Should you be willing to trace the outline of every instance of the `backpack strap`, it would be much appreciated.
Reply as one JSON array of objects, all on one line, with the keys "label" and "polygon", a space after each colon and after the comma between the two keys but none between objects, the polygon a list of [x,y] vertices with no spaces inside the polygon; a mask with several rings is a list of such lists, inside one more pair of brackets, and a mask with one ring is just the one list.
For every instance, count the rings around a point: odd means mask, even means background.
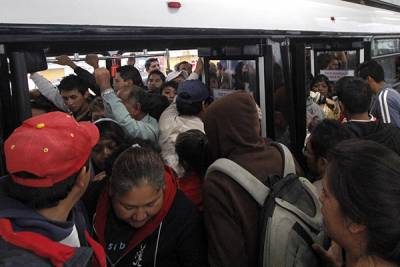
[{"label": "backpack strap", "polygon": [[219,171],[227,175],[239,184],[255,199],[260,206],[263,205],[266,198],[270,194],[270,189],[266,186],[249,172],[245,169],[233,161],[225,158],[220,158],[213,163],[207,170],[205,177],[207,177],[211,172],[215,171]]},{"label": "backpack strap", "polygon": [[278,146],[283,153],[283,161],[284,165],[283,172],[283,177],[287,176],[289,174],[296,174],[296,170],[295,163],[293,156],[291,152],[288,148],[288,147],[281,143],[277,142],[271,144],[274,144],[277,148]]}]

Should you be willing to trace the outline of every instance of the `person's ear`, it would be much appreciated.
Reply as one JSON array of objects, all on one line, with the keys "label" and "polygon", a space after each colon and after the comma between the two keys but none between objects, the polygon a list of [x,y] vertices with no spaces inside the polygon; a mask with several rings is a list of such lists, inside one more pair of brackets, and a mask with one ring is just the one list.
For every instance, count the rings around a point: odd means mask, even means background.
[{"label": "person's ear", "polygon": [[348,229],[350,233],[354,234],[358,234],[362,233],[366,231],[366,227],[365,225],[357,224],[359,223],[350,222],[348,226]]},{"label": "person's ear", "polygon": [[141,104],[137,102],[133,105],[134,112],[135,111],[137,113],[141,112]]},{"label": "person's ear", "polygon": [[375,81],[372,77],[368,75],[366,80],[369,85],[373,84],[374,82],[375,84]]},{"label": "person's ear", "polygon": [[90,95],[89,90],[88,90],[86,91],[85,91],[84,95],[83,95],[86,100]]},{"label": "person's ear", "polygon": [[134,85],[133,81],[132,80],[128,80],[126,81],[128,86],[130,87]]}]

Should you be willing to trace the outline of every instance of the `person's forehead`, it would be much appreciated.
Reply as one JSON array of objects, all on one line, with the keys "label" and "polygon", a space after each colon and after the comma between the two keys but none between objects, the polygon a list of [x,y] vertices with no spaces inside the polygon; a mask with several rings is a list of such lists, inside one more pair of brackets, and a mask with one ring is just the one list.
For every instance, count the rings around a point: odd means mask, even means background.
[{"label": "person's forehead", "polygon": [[159,65],[159,62],[157,61],[152,61],[150,64],[150,66]]},{"label": "person's forehead", "polygon": [[60,92],[62,96],[77,96],[82,95],[78,89],[75,88],[71,90],[61,90],[61,92]]},{"label": "person's forehead", "polygon": [[170,86],[166,86],[168,87],[165,87],[164,86],[163,91],[175,91],[175,88],[174,88]]},{"label": "person's forehead", "polygon": [[161,76],[159,74],[153,73],[155,74],[151,74],[149,77],[149,79],[161,79]]},{"label": "person's forehead", "polygon": [[150,185],[146,184],[143,185],[135,186],[130,189],[129,191],[122,195],[118,197],[119,202],[122,204],[134,206],[140,206],[145,205],[154,201],[158,200],[162,194],[162,190],[158,190]]}]

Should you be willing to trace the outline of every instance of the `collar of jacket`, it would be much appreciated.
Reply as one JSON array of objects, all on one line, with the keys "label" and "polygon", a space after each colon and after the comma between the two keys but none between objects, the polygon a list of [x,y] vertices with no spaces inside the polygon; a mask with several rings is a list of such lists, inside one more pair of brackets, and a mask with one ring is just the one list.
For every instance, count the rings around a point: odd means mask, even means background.
[{"label": "collar of jacket", "polygon": [[[28,231],[18,232],[14,231],[10,220],[3,217],[0,221],[0,236],[7,242],[15,246],[29,251],[42,258],[50,260],[52,264],[58,267],[64,266],[66,262],[72,259],[76,252],[79,248],[72,247],[53,241],[46,237],[37,233]],[[93,249],[96,259],[97,266],[106,267],[106,262],[105,253],[100,245],[90,237],[90,236],[85,230],[85,235],[89,244]]]},{"label": "collar of jacket", "polygon": [[[143,240],[152,234],[158,227],[167,214],[171,207],[175,198],[176,192],[177,190],[173,174],[170,168],[166,167],[164,173],[165,185],[166,185],[164,193],[163,205],[159,213],[153,218],[143,226],[136,231],[133,237],[130,241],[126,249],[121,258],[125,257],[129,252]],[[98,241],[106,248],[105,235],[105,230],[107,218],[108,211],[110,207],[109,186],[106,186],[100,195],[98,203],[96,209],[96,213],[94,219],[94,227],[97,237]]]}]

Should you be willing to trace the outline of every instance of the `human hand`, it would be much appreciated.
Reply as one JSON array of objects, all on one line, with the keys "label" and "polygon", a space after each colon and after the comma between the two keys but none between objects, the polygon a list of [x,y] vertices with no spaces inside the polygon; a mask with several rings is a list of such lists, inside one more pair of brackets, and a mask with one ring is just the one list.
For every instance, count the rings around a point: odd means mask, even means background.
[{"label": "human hand", "polygon": [[110,73],[106,68],[97,68],[94,73],[95,79],[96,79],[96,83],[99,87],[101,91],[102,92],[107,89],[112,88],[111,86],[110,79],[111,78]]},{"label": "human hand", "polygon": [[91,66],[95,69],[99,68],[98,61],[99,63],[99,59],[97,55],[95,54],[88,54],[85,59],[85,62]]},{"label": "human hand", "polygon": [[56,58],[56,64],[62,65],[69,66],[74,69],[77,67],[75,63],[66,55],[61,55],[57,57]]},{"label": "human hand", "polygon": [[92,182],[93,181],[100,181],[102,180],[107,176],[105,171],[103,171],[99,173],[93,178]]},{"label": "human hand", "polygon": [[319,245],[315,244],[312,245],[312,247],[316,253],[320,256],[321,260],[324,262],[324,266],[329,267],[342,267],[343,265],[343,260],[342,249],[336,242],[332,241],[331,244],[330,249],[326,250]]}]

